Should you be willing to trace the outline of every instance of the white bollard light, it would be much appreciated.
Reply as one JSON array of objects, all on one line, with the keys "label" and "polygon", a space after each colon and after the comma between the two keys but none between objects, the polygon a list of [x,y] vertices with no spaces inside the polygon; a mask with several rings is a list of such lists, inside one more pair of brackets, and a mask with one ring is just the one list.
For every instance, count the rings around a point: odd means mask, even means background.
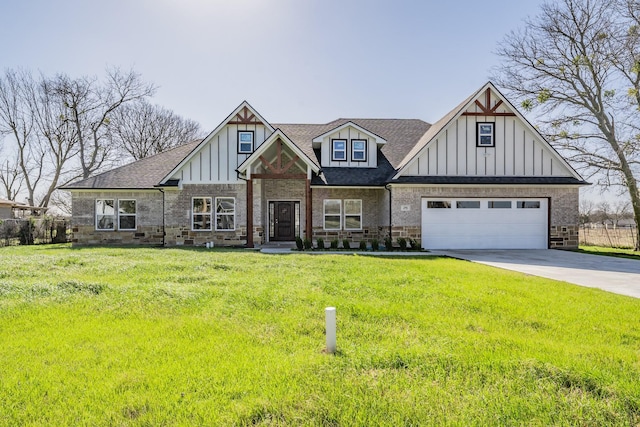
[{"label": "white bollard light", "polygon": [[326,350],[328,354],[334,354],[336,351],[336,307],[328,307],[325,309],[326,321]]}]

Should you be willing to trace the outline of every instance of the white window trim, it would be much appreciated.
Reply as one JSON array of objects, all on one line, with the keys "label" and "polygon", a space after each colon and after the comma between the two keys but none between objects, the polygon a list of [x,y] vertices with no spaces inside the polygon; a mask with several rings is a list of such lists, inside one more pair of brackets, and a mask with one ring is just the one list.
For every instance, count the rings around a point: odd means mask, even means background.
[{"label": "white window trim", "polygon": [[[351,160],[354,162],[367,162],[367,151],[368,143],[367,139],[358,138],[356,139],[351,139]],[[354,142],[364,142],[364,148],[361,150],[357,150],[356,151]],[[362,152],[363,154],[363,158],[361,159],[355,159],[355,158],[354,154],[357,152]]]},{"label": "white window trim", "polygon": [[[344,226],[344,230],[349,231],[355,231],[362,230],[362,225],[363,221],[362,214],[362,199],[344,199],[343,201],[345,208],[342,210],[344,211],[343,215],[344,219],[343,222]],[[346,203],[349,202],[355,202],[359,202],[360,208],[359,214],[347,214],[346,211]],[[346,227],[347,222],[346,218],[349,217],[357,217],[355,216],[359,216],[360,220],[360,227],[358,228],[347,228],[347,225]]]},{"label": "white window trim", "polygon": [[[118,230],[123,231],[136,231],[138,223],[137,218],[137,203],[136,199],[118,199],[117,202],[117,226]],[[131,214],[120,214],[120,202],[124,202],[125,201],[133,201],[134,203],[135,209],[135,213]],[[135,228],[120,228],[120,216],[134,217]]]},{"label": "white window trim", "polygon": [[[219,196],[221,197],[215,197],[214,204],[211,209],[214,211],[214,227],[216,231],[236,231],[236,202],[235,197]],[[217,213],[218,199],[229,199],[233,200],[233,214],[225,213]],[[233,216],[233,228],[224,229],[218,228],[218,216]]]},{"label": "white window trim", "polygon": [[[94,221],[95,231],[116,231],[116,227],[118,224],[117,201],[117,199],[113,198],[97,198],[94,202],[94,206],[95,214]],[[114,217],[113,224],[113,228],[98,228],[98,217],[99,215],[97,206],[99,200],[106,201],[110,200],[113,201],[113,205],[114,213],[112,216]],[[109,215],[100,215],[103,216],[111,216]]]},{"label": "white window trim", "polygon": [[[331,160],[333,161],[340,162],[344,162],[348,161],[347,154],[347,139],[336,138],[331,140]],[[339,141],[344,142],[344,150],[336,150],[335,147],[335,142],[336,142]],[[344,152],[344,158],[340,159],[336,158],[335,153],[337,152],[335,151]]]},{"label": "white window trim", "polygon": [[[191,202],[191,231],[212,231],[213,211],[212,197],[206,196],[199,196],[195,197],[192,197]],[[194,212],[194,199],[210,199],[211,212],[205,213],[207,212],[199,213]],[[198,229],[194,228],[194,218],[196,214],[199,215],[209,215],[210,219],[209,223],[211,227],[207,229],[201,228]]]},{"label": "white window trim", "polygon": [[[254,131],[243,130],[239,130],[237,134],[238,144],[238,154],[252,154],[254,150],[255,146],[255,138]],[[251,136],[251,147],[249,151],[244,150],[240,150],[243,143],[241,141],[240,135],[244,133],[252,135]]]},{"label": "white window trim", "polygon": [[[343,213],[342,204],[342,200],[340,199],[324,199],[323,202],[323,230],[341,230],[342,228],[342,211]],[[338,228],[327,228],[326,224],[326,220],[327,214],[326,212],[327,202],[331,202],[329,201],[333,202],[337,201],[339,204],[340,208],[340,212],[337,214],[329,214],[329,216],[338,216],[339,218],[339,224]]]},{"label": "white window trim", "polygon": [[[495,122],[477,122],[477,147],[495,147]],[[481,133],[480,130],[483,125],[491,125],[491,133],[489,134],[485,133]],[[481,136],[491,136],[491,144],[481,144]]]}]

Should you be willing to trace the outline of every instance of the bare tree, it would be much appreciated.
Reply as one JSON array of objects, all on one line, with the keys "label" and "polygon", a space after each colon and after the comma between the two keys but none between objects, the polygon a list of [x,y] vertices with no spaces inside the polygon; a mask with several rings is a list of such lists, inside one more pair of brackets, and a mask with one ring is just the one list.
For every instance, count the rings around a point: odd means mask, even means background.
[{"label": "bare tree", "polygon": [[[496,52],[503,58],[503,65],[495,73],[494,79],[514,97],[521,100],[524,109],[537,111],[541,129],[556,147],[562,150],[575,165],[588,173],[602,185],[622,185],[628,190],[636,224],[640,226],[640,194],[637,189],[640,175],[639,113],[640,99],[640,50],[638,17],[639,7],[637,0],[614,0],[614,6],[610,0],[561,0],[544,4],[539,15],[526,21],[524,29],[507,35]],[[640,243],[634,248],[640,251]]]},{"label": "bare tree", "polygon": [[35,89],[36,83],[30,73],[19,71],[7,70],[0,80],[0,133],[11,138],[14,144],[14,148],[17,154],[17,170],[26,187],[29,204],[35,205],[35,193],[39,183],[43,177],[43,168],[46,152],[39,142],[34,119],[32,115],[28,92]]},{"label": "bare tree", "polygon": [[0,165],[0,184],[2,185],[4,193],[8,200],[15,200],[15,199],[21,190],[24,179],[17,166],[18,161],[17,157],[12,164],[8,159],[4,165]]},{"label": "bare tree", "polygon": [[78,159],[82,178],[87,178],[107,164],[114,152],[114,148],[109,137],[109,126],[114,112],[124,104],[151,96],[155,91],[155,87],[142,81],[140,75],[132,71],[124,73],[118,69],[108,69],[105,81],[101,82],[94,77],[85,77],[77,79],[72,79],[65,75],[56,76],[53,88],[54,93],[62,99],[65,110],[64,117],[75,126],[78,143]]},{"label": "bare tree", "polygon": [[588,199],[581,199],[579,205],[579,216],[580,226],[584,226],[593,222],[594,220],[594,215],[595,205],[593,201]]},{"label": "bare tree", "polygon": [[78,154],[78,135],[76,127],[65,115],[65,107],[63,101],[55,90],[56,80],[48,79],[42,76],[35,86],[25,91],[28,97],[27,102],[31,109],[30,113],[36,126],[39,145],[43,147],[46,154],[43,164],[39,166],[44,169],[47,185],[40,200],[40,206],[48,206],[52,194],[59,185],[63,185],[79,177],[78,171],[69,168],[70,160]]},{"label": "bare tree", "polygon": [[630,208],[630,203],[627,201],[619,200],[613,204],[610,215],[613,223],[614,227],[618,227],[620,225],[620,221],[631,218],[633,218]]},{"label": "bare tree", "polygon": [[52,193],[50,200],[50,204],[56,208],[58,212],[57,213],[67,216],[71,216],[72,212],[72,203],[71,196],[67,191],[57,190]]},{"label": "bare tree", "polygon": [[117,69],[107,71],[106,81],[101,82],[96,78],[84,77],[75,79],[63,74],[50,78],[41,75],[37,78],[24,71],[7,70],[0,78],[0,136],[7,139],[10,144],[10,151],[17,156],[14,174],[0,174],[6,192],[16,193],[20,183],[24,185],[29,204],[36,206],[36,197],[41,207],[47,207],[56,188],[78,178],[86,178],[106,165],[116,151],[110,138],[109,126],[113,113],[127,103],[145,98],[154,92],[154,87],[143,82],[138,74],[131,71],[124,73]]},{"label": "bare tree", "polygon": [[182,144],[189,142],[202,136],[200,125],[195,121],[183,118],[170,110],[157,105],[152,105],[144,100],[140,100],[115,110],[109,126],[113,142],[124,152],[128,153],[136,160],[153,155]]}]

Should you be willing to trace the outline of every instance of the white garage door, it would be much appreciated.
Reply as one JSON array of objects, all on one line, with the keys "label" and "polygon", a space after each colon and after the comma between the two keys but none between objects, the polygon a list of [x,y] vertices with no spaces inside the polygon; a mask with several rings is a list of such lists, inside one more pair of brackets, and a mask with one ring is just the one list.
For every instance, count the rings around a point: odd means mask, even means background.
[{"label": "white garage door", "polygon": [[520,199],[422,198],[422,246],[426,249],[546,249],[548,245],[548,199]]}]

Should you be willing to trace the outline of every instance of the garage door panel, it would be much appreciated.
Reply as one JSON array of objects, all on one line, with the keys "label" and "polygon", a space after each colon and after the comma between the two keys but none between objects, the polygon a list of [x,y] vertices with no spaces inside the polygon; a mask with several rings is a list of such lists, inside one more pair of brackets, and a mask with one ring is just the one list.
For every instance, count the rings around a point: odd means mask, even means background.
[{"label": "garage door panel", "polygon": [[[511,208],[489,208],[489,201],[495,201],[499,199],[454,199],[441,198],[435,199],[425,198],[422,204],[422,246],[427,249],[486,249],[491,248],[500,249],[547,248],[548,219],[547,199],[501,199],[500,201],[511,201]],[[462,200],[466,201],[475,200],[480,200],[480,208],[457,208],[456,202]],[[449,201],[451,208],[429,208],[428,201]],[[539,204],[540,208],[517,208],[517,201],[533,202],[534,206]]]}]

